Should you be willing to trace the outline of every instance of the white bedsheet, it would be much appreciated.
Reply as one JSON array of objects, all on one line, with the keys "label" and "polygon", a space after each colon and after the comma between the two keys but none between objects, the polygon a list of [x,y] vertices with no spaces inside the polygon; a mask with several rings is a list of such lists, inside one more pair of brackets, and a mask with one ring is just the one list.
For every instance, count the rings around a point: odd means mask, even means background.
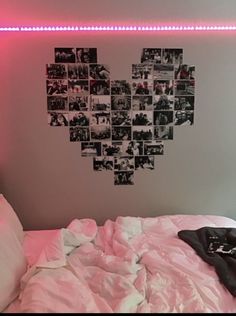
[{"label": "white bedsheet", "polygon": [[219,216],[187,215],[177,215],[173,216],[162,216],[154,218],[118,217],[114,222],[109,220],[100,228],[92,219],[75,220],[65,229],[61,229],[53,232],[37,247],[37,251],[40,255],[29,256],[32,266],[22,280],[22,290],[17,302],[9,311],[28,312],[169,312],[236,312],[236,300],[219,281],[214,269],[197,256],[191,247],[177,237],[177,231],[184,229],[197,229],[204,226],[221,227],[236,227],[236,221],[228,218]]}]

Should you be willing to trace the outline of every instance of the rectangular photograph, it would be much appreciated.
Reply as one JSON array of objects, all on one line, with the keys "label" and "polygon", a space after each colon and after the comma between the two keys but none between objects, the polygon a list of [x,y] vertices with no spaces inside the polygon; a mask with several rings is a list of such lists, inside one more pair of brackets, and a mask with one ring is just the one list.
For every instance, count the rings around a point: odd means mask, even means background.
[{"label": "rectangular photograph", "polygon": [[130,110],[131,108],[131,96],[124,96],[119,95],[115,96],[111,96],[111,109],[114,110]]},{"label": "rectangular photograph", "polygon": [[153,65],[151,64],[133,64],[132,67],[132,79],[151,80],[153,79]]},{"label": "rectangular photograph", "polygon": [[89,79],[93,79],[96,80],[101,79],[106,80],[110,79],[110,67],[108,65],[102,64],[90,64],[89,69]]},{"label": "rectangular photograph", "polygon": [[174,85],[174,80],[154,80],[154,94],[156,95],[160,95],[164,94],[169,95],[173,95]]},{"label": "rectangular photograph", "polygon": [[114,95],[131,95],[131,86],[130,82],[129,82],[125,80],[112,80],[111,83],[111,94]]},{"label": "rectangular photograph", "polygon": [[48,112],[48,124],[51,126],[68,126],[68,113],[52,112]]},{"label": "rectangular photograph", "polygon": [[114,169],[114,164],[113,157],[94,157],[93,160],[93,170],[96,171],[110,171]]},{"label": "rectangular photograph", "polygon": [[68,64],[68,78],[71,79],[77,79],[84,80],[89,78],[88,71],[88,64],[84,64],[80,63],[82,64]]},{"label": "rectangular photograph", "polygon": [[75,48],[56,48],[54,49],[55,57],[55,63],[75,63],[75,52],[76,54]]},{"label": "rectangular photograph", "polygon": [[162,141],[147,141],[145,142],[144,143],[144,155],[163,155],[164,153],[164,142]]},{"label": "rectangular photograph", "polygon": [[162,48],[143,48],[141,56],[141,63],[150,63],[157,64],[161,63],[162,57]]},{"label": "rectangular photograph", "polygon": [[164,80],[173,80],[174,78],[174,65],[170,64],[156,64],[154,65],[153,74],[153,79]]},{"label": "rectangular photograph", "polygon": [[195,78],[195,66],[193,65],[181,64],[175,67],[175,79],[186,80],[194,80]]},{"label": "rectangular photograph", "polygon": [[111,116],[112,114],[112,125],[117,126],[130,126],[131,124],[131,112],[129,111],[112,111]]},{"label": "rectangular photograph", "polygon": [[84,127],[89,126],[90,118],[90,116],[88,112],[70,112],[69,115],[69,125],[72,126],[79,126]]},{"label": "rectangular photograph", "polygon": [[121,171],[129,171],[134,170],[134,157],[132,156],[125,156],[121,157],[114,157],[114,170]]},{"label": "rectangular photograph", "polygon": [[67,80],[61,79],[48,79],[50,80],[46,80],[47,95],[63,95],[67,94],[68,90],[68,84]]},{"label": "rectangular photograph", "polygon": [[111,129],[110,125],[92,125],[91,128],[91,140],[110,140],[111,138]]},{"label": "rectangular photograph", "polygon": [[154,126],[154,140],[173,140],[173,126]]},{"label": "rectangular photograph", "polygon": [[90,80],[90,94],[97,95],[110,95],[110,80]]},{"label": "rectangular photograph", "polygon": [[68,100],[67,96],[47,96],[47,105],[48,111],[68,111]]},{"label": "rectangular photograph", "polygon": [[90,141],[90,132],[88,127],[81,127],[77,126],[75,127],[70,127],[69,131],[70,133],[70,140],[71,142],[84,141]]},{"label": "rectangular photograph", "polygon": [[164,50],[163,48],[162,63],[167,64],[174,64],[174,65],[178,64],[182,64],[183,60],[183,49],[179,48],[165,48]]},{"label": "rectangular photograph", "polygon": [[97,48],[76,48],[76,62],[79,63],[97,63]]},{"label": "rectangular photograph", "polygon": [[81,142],[81,156],[84,157],[94,157],[101,156],[101,142]]},{"label": "rectangular photograph", "polygon": [[109,111],[111,108],[111,96],[109,95],[104,95],[100,96],[92,95],[90,98],[90,110],[93,111]]},{"label": "rectangular photograph", "polygon": [[133,126],[149,126],[153,125],[153,112],[151,111],[133,111],[132,114],[132,122]]},{"label": "rectangular photograph", "polygon": [[154,165],[155,167],[154,160],[154,156],[136,156],[135,159],[135,170],[154,170]]},{"label": "rectangular photograph", "polygon": [[194,121],[194,111],[191,111],[184,110],[180,111],[175,111],[174,118],[174,125],[179,125],[183,126],[184,125],[186,126],[193,125]]},{"label": "rectangular photograph", "polygon": [[159,95],[156,95],[154,96],[153,107],[154,110],[173,110],[174,102],[174,96],[163,94]]},{"label": "rectangular photograph", "polygon": [[133,140],[139,141],[140,140],[152,140],[153,138],[153,127],[151,126],[133,126],[132,128],[133,136]]},{"label": "rectangular photograph", "polygon": [[181,110],[194,110],[194,96],[176,96],[174,100],[174,110],[178,111]]},{"label": "rectangular photograph", "polygon": [[109,126],[111,125],[110,111],[96,111],[98,112],[94,112],[90,113],[91,117],[91,126],[95,125],[100,126],[98,125]]},{"label": "rectangular photograph", "polygon": [[112,126],[112,140],[131,140],[131,127],[117,126]]},{"label": "rectangular photograph", "polygon": [[46,64],[46,75],[48,79],[66,79],[67,77],[67,68],[65,64]]},{"label": "rectangular photograph", "polygon": [[153,93],[153,81],[151,80],[137,80],[132,82],[132,94],[135,95],[152,95]]},{"label": "rectangular photograph", "polygon": [[173,111],[154,111],[154,125],[173,125]]},{"label": "rectangular photograph", "polygon": [[175,83],[175,96],[190,95],[194,95],[195,91],[195,81],[193,80],[176,80]]},{"label": "rectangular photograph", "polygon": [[69,111],[88,111],[89,107],[89,102],[88,104],[89,98],[88,100],[88,95],[83,95],[83,94],[81,95],[69,95]]},{"label": "rectangular photograph", "polygon": [[137,111],[145,110],[146,111],[152,111],[153,109],[153,97],[151,96],[138,96],[134,95],[136,96],[132,96],[132,110]]},{"label": "rectangular photograph", "polygon": [[143,155],[143,142],[141,141],[137,141],[133,140],[135,141],[123,141],[122,148],[122,156],[128,155],[132,156],[136,156]]},{"label": "rectangular photograph", "polygon": [[117,185],[134,185],[134,171],[115,171],[114,174],[114,184]]},{"label": "rectangular photograph", "polygon": [[102,156],[118,156],[122,155],[122,148],[123,142],[121,141],[114,142],[108,141],[104,141],[106,142],[102,142]]},{"label": "rectangular photograph", "polygon": [[68,82],[68,92],[71,94],[86,94],[86,96],[89,92],[89,85],[88,80],[83,80],[69,79]]}]

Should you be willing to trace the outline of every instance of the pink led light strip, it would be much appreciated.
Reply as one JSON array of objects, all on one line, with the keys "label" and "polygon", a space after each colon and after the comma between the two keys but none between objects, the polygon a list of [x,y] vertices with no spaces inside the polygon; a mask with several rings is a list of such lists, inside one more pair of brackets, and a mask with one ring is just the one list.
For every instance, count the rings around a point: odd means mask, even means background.
[{"label": "pink led light strip", "polygon": [[236,30],[236,26],[232,25],[218,26],[206,26],[202,25],[196,26],[170,26],[165,26],[30,26],[24,27],[26,26],[4,27],[0,27],[0,32],[11,32],[18,31],[16,32],[35,31],[137,31],[157,31],[155,32],[164,31],[229,31]]}]

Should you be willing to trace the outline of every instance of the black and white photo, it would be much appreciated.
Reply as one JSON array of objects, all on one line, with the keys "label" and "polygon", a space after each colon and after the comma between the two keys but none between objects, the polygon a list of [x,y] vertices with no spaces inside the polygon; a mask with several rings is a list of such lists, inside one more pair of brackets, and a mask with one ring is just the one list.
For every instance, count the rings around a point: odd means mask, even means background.
[{"label": "black and white photo", "polygon": [[94,80],[101,79],[105,80],[110,79],[110,67],[108,65],[102,64],[90,64],[89,71],[89,78]]},{"label": "black and white photo", "polygon": [[132,110],[141,111],[141,110],[152,111],[153,109],[153,98],[150,94],[150,96],[138,96],[134,95],[136,96],[132,96]]},{"label": "black and white photo", "polygon": [[75,48],[55,48],[55,63],[75,63],[75,52],[76,54]]},{"label": "black and white photo", "polygon": [[111,109],[114,110],[130,110],[131,108],[131,96],[124,96],[119,95],[115,96],[111,96]]},{"label": "black and white photo", "polygon": [[71,79],[77,79],[84,80],[89,78],[88,73],[88,65],[86,64],[79,64],[75,63],[77,64],[68,64],[68,78]]},{"label": "black and white photo", "polygon": [[68,92],[71,94],[88,94],[89,89],[88,80],[83,80],[69,79],[68,82]]},{"label": "black and white photo", "polygon": [[89,113],[87,112],[70,112],[69,115],[69,125],[72,126],[80,126],[82,127],[89,126]]},{"label": "black and white photo", "polygon": [[163,48],[162,63],[165,64],[181,64],[183,60],[183,49],[177,48],[165,48],[164,50]]},{"label": "black and white photo", "polygon": [[154,168],[154,156],[136,156],[135,159],[135,170],[153,170]]},{"label": "black and white photo", "polygon": [[101,142],[81,142],[81,156],[84,157],[94,157],[101,156]]},{"label": "black and white photo", "polygon": [[112,125],[121,126],[130,126],[131,124],[131,112],[129,111],[112,111],[111,116],[112,114]]},{"label": "black and white photo", "polygon": [[83,94],[81,95],[69,95],[69,110],[72,111],[88,111],[89,107],[88,100],[88,95],[83,95]]},{"label": "black and white photo", "polygon": [[153,65],[151,64],[133,64],[132,67],[132,79],[151,80],[153,79]]},{"label": "black and white photo", "polygon": [[97,49],[95,48],[76,48],[76,62],[79,63],[97,63]]},{"label": "black and white photo", "polygon": [[195,81],[193,80],[176,80],[175,83],[175,96],[190,95],[194,95],[195,91]]},{"label": "black and white photo", "polygon": [[110,141],[105,141],[107,142],[102,142],[102,156],[118,156],[122,155],[122,150],[123,142],[121,141],[112,142]]},{"label": "black and white photo", "polygon": [[174,110],[178,111],[181,110],[194,110],[194,96],[176,96],[174,100]]},{"label": "black and white photo", "polygon": [[65,64],[47,64],[46,67],[46,74],[48,79],[66,79],[67,77],[67,69]]},{"label": "black and white photo", "polygon": [[50,79],[46,81],[47,93],[47,95],[63,95],[67,94],[68,86],[67,80],[61,79]]},{"label": "black and white photo", "polygon": [[90,135],[89,128],[87,127],[83,127],[78,126],[74,127],[70,127],[69,131],[70,133],[70,140],[71,142],[84,141],[90,141]]},{"label": "black and white photo", "polygon": [[153,127],[151,126],[133,126],[132,128],[133,136],[133,140],[139,141],[140,140],[152,140],[153,136]]},{"label": "black and white photo", "polygon": [[68,100],[67,96],[47,96],[47,105],[48,111],[67,111],[68,109]]},{"label": "black and white photo", "polygon": [[175,111],[174,118],[174,125],[184,125],[186,126],[193,125],[194,119],[194,111],[183,110],[181,111]]},{"label": "black and white photo", "polygon": [[154,126],[154,140],[173,140],[173,126]]},{"label": "black and white photo", "polygon": [[144,143],[144,155],[163,155],[164,153],[164,145],[163,141],[147,141],[145,142]]},{"label": "black and white photo", "polygon": [[109,95],[110,93],[110,80],[90,80],[90,94],[95,95]]},{"label": "black and white photo", "polygon": [[143,155],[143,142],[141,141],[123,141],[122,146],[121,153],[124,157],[125,155],[136,156]]},{"label": "black and white photo", "polygon": [[156,125],[173,125],[173,111],[154,111],[153,113],[154,117],[154,121],[153,124]]},{"label": "black and white photo", "polygon": [[114,174],[114,184],[117,185],[133,185],[134,183],[134,171],[115,171]]},{"label": "black and white photo", "polygon": [[131,95],[131,85],[128,81],[124,80],[112,80],[111,83],[111,94],[114,95]]},{"label": "black and white photo", "polygon": [[153,125],[153,115],[152,111],[133,111],[132,114],[132,122],[133,126],[148,126]]},{"label": "black and white photo", "polygon": [[106,170],[110,171],[114,169],[114,162],[113,157],[94,157],[93,160],[93,169],[96,171],[102,171]]},{"label": "black and white photo", "polygon": [[156,95],[160,95],[164,94],[169,95],[173,95],[173,80],[154,80],[154,94]]},{"label": "black and white photo", "polygon": [[161,63],[162,57],[162,49],[160,48],[143,48],[141,56],[141,63],[150,63],[157,64]]},{"label": "black and white photo", "polygon": [[109,111],[111,108],[111,96],[109,95],[103,95],[101,96],[94,95],[90,96],[90,110],[93,111]]},{"label": "black and white photo", "polygon": [[111,125],[111,121],[110,112],[108,111],[96,111],[98,112],[93,112],[89,115],[91,115],[91,126],[94,125],[104,125],[109,126]]},{"label": "black and white photo", "polygon": [[121,157],[115,157],[114,160],[114,170],[123,171],[129,171],[134,170],[134,157],[132,156],[123,156]]},{"label": "black and white photo", "polygon": [[137,80],[132,82],[132,94],[135,95],[152,95],[153,87],[153,81],[149,80]]},{"label": "black and white photo", "polygon": [[153,106],[154,110],[173,110],[174,102],[174,96],[170,96],[165,94],[160,94],[162,95],[155,95],[154,97]]},{"label": "black and white photo", "polygon": [[175,67],[175,79],[190,80],[195,79],[195,66],[193,65],[181,64]]},{"label": "black and white photo", "polygon": [[67,113],[53,112],[48,112],[48,124],[51,126],[68,126],[68,115]]},{"label": "black and white photo", "polygon": [[111,138],[111,129],[110,125],[92,125],[91,128],[91,140],[110,140]]},{"label": "black and white photo", "polygon": [[112,140],[131,140],[131,127],[119,126],[112,126]]},{"label": "black and white photo", "polygon": [[168,64],[154,64],[153,73],[153,79],[164,80],[173,80],[174,78],[174,65]]}]

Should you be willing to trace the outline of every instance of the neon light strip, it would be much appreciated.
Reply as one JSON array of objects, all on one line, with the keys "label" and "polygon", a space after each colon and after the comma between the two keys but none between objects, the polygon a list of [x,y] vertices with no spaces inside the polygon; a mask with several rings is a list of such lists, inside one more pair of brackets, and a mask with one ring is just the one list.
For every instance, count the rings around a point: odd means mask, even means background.
[{"label": "neon light strip", "polygon": [[147,31],[152,31],[156,32],[163,31],[232,31],[236,30],[236,25],[214,26],[206,26],[202,25],[196,26],[166,26],[26,26],[4,27],[0,27],[0,32],[9,32],[16,31],[20,32],[25,31],[57,31],[55,32],[62,31],[134,31],[138,32]]}]

